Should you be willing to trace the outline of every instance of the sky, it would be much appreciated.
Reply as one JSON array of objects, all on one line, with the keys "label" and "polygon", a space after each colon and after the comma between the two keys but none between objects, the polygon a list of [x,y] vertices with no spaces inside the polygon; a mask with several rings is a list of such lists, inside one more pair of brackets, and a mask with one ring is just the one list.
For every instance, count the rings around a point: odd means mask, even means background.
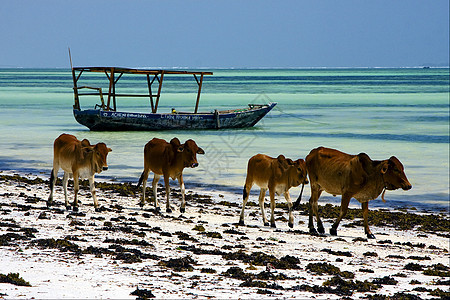
[{"label": "sky", "polygon": [[0,67],[69,68],[68,50],[70,46],[74,66],[106,66],[168,68],[174,67],[189,68],[277,68],[346,67],[394,67],[449,66],[449,0],[443,0],[290,0],[178,0],[156,1],[130,0],[126,1],[112,0],[99,1],[93,0],[2,0],[0,4]]}]

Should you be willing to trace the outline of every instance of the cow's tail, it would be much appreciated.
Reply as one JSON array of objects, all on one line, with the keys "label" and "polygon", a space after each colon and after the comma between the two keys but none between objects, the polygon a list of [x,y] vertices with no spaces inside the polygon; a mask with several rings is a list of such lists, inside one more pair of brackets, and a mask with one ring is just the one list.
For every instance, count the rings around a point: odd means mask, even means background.
[{"label": "cow's tail", "polygon": [[293,206],[292,208],[293,210],[297,209],[301,201],[303,191],[304,187],[304,183],[303,182],[300,194]]},{"label": "cow's tail", "polygon": [[144,179],[144,175],[145,171],[143,171],[140,177],[136,187],[138,188],[142,183]]},{"label": "cow's tail", "polygon": [[50,189],[52,192],[54,185],[54,180],[55,178],[54,173],[54,169],[52,169],[50,177],[50,184],[49,182]]},{"label": "cow's tail", "polygon": [[248,196],[247,189],[246,190],[246,185],[244,185],[243,192],[243,198],[244,202],[245,200]]}]

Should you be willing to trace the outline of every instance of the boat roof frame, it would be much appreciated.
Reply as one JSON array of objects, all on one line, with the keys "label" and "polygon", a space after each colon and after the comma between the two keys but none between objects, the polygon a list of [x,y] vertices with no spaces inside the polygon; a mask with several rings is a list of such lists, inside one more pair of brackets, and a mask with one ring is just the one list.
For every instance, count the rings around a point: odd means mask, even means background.
[{"label": "boat roof frame", "polygon": [[[86,95],[99,95],[101,99],[102,104],[100,105],[103,110],[110,111],[116,111],[116,97],[149,97],[152,111],[152,113],[156,113],[158,108],[164,75],[193,75],[198,85],[198,89],[196,103],[194,113],[198,113],[198,108],[204,75],[213,75],[213,72],[207,71],[163,70],[165,69],[144,69],[117,67],[71,67],[72,71],[74,95],[74,109],[80,110],[79,96]],[[117,94],[115,90],[115,85],[122,76],[124,74],[132,74],[145,75],[147,78],[148,94]],[[78,82],[83,72],[89,72],[104,73],[108,79],[109,83],[109,87],[107,95],[107,103],[104,102],[102,88],[83,86],[78,87]],[[158,90],[156,94],[152,94],[152,84],[156,79],[158,82]],[[80,92],[81,89],[88,89],[95,90],[98,92]],[[200,75],[200,79],[196,77]],[[157,101],[153,101],[154,97]]]}]

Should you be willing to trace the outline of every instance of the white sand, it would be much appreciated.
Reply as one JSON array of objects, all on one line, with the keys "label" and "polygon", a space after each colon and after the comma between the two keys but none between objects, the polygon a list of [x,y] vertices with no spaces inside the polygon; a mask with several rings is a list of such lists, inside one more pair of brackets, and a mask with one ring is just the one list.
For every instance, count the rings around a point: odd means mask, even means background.
[{"label": "white sand", "polygon": [[[11,218],[22,227],[37,228],[36,239],[50,238],[61,239],[67,236],[76,237],[84,241],[72,241],[85,250],[89,245],[108,248],[110,244],[104,242],[106,238],[146,240],[151,246],[122,245],[126,248],[136,248],[145,253],[159,255],[163,260],[191,256],[197,263],[192,272],[177,272],[159,265],[159,260],[145,259],[139,263],[124,263],[109,255],[98,257],[86,253],[78,257],[70,252],[62,252],[57,249],[42,249],[23,240],[16,241],[11,246],[0,246],[0,274],[17,273],[32,285],[28,288],[0,282],[0,299],[28,299],[32,298],[49,299],[75,298],[80,299],[137,299],[131,294],[137,287],[150,290],[158,298],[257,298],[338,299],[342,297],[334,294],[317,294],[289,289],[300,284],[319,285],[333,276],[312,274],[305,269],[309,263],[327,262],[345,271],[353,272],[356,280],[362,281],[391,275],[399,282],[395,285],[385,285],[371,293],[354,292],[351,298],[357,299],[372,294],[394,295],[397,291],[418,295],[423,298],[432,298],[428,292],[411,291],[418,287],[448,291],[448,286],[433,284],[439,277],[425,275],[420,271],[404,270],[406,263],[416,263],[428,266],[439,263],[449,266],[449,241],[445,238],[414,230],[406,231],[370,226],[377,240],[353,242],[354,238],[365,238],[363,227],[349,228],[344,227],[349,221],[343,220],[338,231],[338,237],[318,237],[291,232],[286,221],[277,221],[277,230],[262,226],[261,214],[258,207],[246,207],[246,226],[236,227],[241,205],[241,195],[221,195],[210,193],[215,204],[199,204],[189,200],[183,218],[179,218],[179,200],[171,201],[174,213],[157,215],[144,210],[153,207],[148,203],[143,210],[137,205],[139,198],[118,196],[108,192],[98,191],[100,204],[107,207],[118,204],[124,207],[123,211],[95,212],[88,191],[80,191],[80,211],[87,216],[70,218],[66,210],[62,215],[49,210],[32,209],[27,212],[19,209],[16,205],[30,205],[34,208],[45,208],[45,202],[25,203],[26,196],[33,196],[44,199],[48,198],[48,188],[43,185],[18,184],[13,182],[0,182],[0,222],[12,223]],[[262,251],[280,258],[286,255],[296,256],[300,260],[299,269],[273,270],[277,275],[281,273],[295,279],[275,281],[284,290],[268,289],[274,294],[258,294],[259,288],[238,286],[244,281],[220,275],[235,265],[250,273],[260,273],[266,266],[256,266],[256,270],[248,270],[249,265],[239,260],[226,260],[217,255],[196,255],[191,252],[176,249],[183,244],[192,245],[202,249],[218,249],[222,251],[236,251],[240,249],[224,250],[223,246],[239,246],[246,253]],[[172,236],[161,235],[159,231],[145,231],[145,238],[120,231],[113,232],[101,230],[105,221],[122,216],[126,218],[119,221],[128,223],[145,222],[151,228],[160,227],[162,232],[171,232]],[[295,212],[295,230],[307,231],[307,217]],[[203,225],[207,232],[220,232],[223,238],[212,238],[192,230],[198,224]],[[335,251],[349,251],[353,257],[337,256],[321,251],[326,248]],[[175,233],[179,231],[186,233],[200,242],[180,240]],[[62,187],[56,186],[55,201],[60,204],[64,201]],[[223,200],[238,203],[237,208],[216,204]],[[218,272],[214,274],[201,273],[202,268],[213,268]],[[425,243],[425,248],[401,245],[408,242],[414,244]],[[235,229],[247,235],[223,233],[228,229]],[[412,260],[410,256],[430,257],[430,260]],[[44,210],[51,219],[37,219]],[[388,255],[401,255],[407,259],[386,258]],[[81,221],[83,225],[69,226],[72,220]],[[279,216],[287,217],[287,212],[278,208]],[[331,220],[325,220],[324,225],[328,233]],[[0,235],[7,233],[8,227],[0,227]],[[375,252],[378,256],[364,256],[368,252]],[[160,205],[165,208],[165,200],[160,197]],[[140,226],[130,225],[136,231],[142,230]],[[393,244],[382,244],[377,242],[390,240]],[[411,280],[418,280],[420,284],[410,285]],[[358,271],[370,268],[374,273]],[[124,226],[115,221],[110,221],[115,226]],[[74,196],[69,188],[69,199]],[[440,249],[430,249],[431,244]],[[137,221],[128,221],[133,217]]]}]

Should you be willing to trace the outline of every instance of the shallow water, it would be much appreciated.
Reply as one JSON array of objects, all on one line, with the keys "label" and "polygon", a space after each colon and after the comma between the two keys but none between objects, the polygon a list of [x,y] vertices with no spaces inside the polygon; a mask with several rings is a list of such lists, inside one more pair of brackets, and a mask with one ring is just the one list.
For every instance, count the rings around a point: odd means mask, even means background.
[{"label": "shallow water", "polygon": [[[366,152],[373,159],[386,159],[393,155],[397,156],[405,166],[405,171],[414,188],[409,191],[387,191],[385,204],[378,200],[371,202],[371,206],[387,207],[410,206],[433,210],[448,209],[449,193],[449,69],[300,69],[278,70],[213,70],[214,76],[205,76],[199,111],[240,107],[245,107],[249,103],[279,102],[275,109],[253,128],[234,130],[205,131],[119,132],[92,132],[75,121],[72,114],[73,98],[71,72],[64,69],[0,69],[0,170],[13,170],[48,176],[52,165],[52,142],[62,132],[76,135],[80,139],[87,138],[93,143],[103,141],[114,150],[108,157],[109,170],[97,177],[137,182],[143,167],[143,146],[155,136],[169,140],[176,135],[182,142],[192,137],[207,153],[199,158],[199,168],[185,170],[184,175],[187,188],[201,188],[233,193],[240,197],[245,179],[247,160],[256,153],[264,153],[275,157],[280,154],[295,159],[305,157],[311,149],[320,146],[332,147],[351,154]],[[173,107],[180,111],[193,111],[195,102],[196,84],[192,77],[177,78],[165,76],[159,111],[168,112]],[[145,78],[123,76],[116,88],[122,91],[145,91],[147,87]],[[118,99],[118,111],[150,111],[148,100]],[[107,92],[105,75],[90,76],[89,85],[102,87]],[[99,100],[93,97],[80,99],[82,108],[92,108]],[[297,197],[300,188],[292,188],[292,198]],[[330,196],[323,200],[336,202],[340,200]],[[309,188],[305,188],[305,200],[309,195]],[[259,193],[255,186],[252,195]]]}]

